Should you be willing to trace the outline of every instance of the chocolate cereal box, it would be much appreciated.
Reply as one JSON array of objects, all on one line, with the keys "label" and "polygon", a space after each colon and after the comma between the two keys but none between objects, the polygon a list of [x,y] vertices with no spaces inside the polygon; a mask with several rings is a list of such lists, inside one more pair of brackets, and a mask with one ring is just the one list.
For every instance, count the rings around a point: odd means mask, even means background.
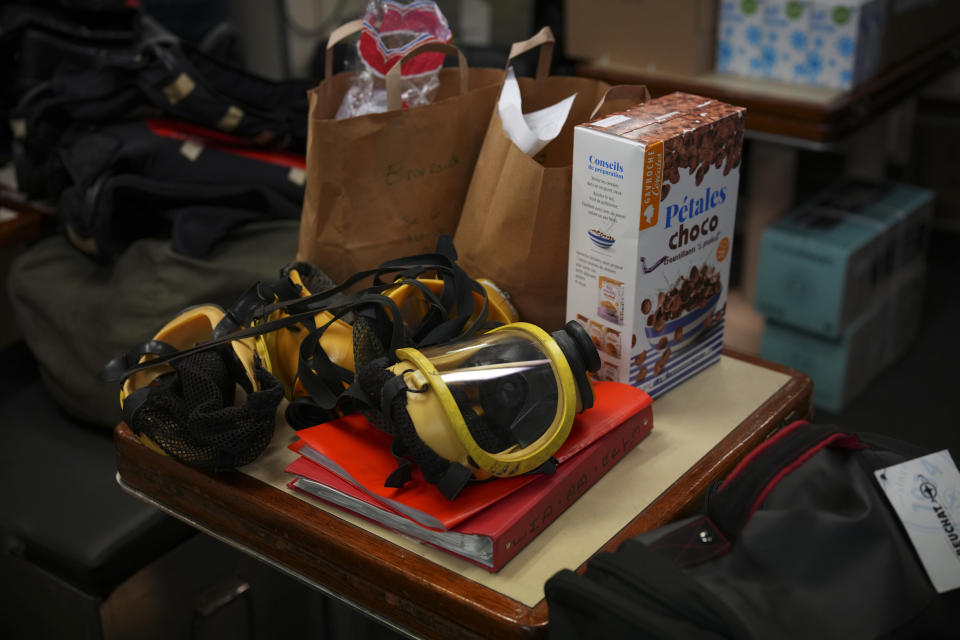
[{"label": "chocolate cereal box", "polygon": [[[567,318],[584,318],[604,336],[617,336],[617,348],[599,348],[607,378],[615,372],[618,381],[631,383],[656,397],[720,359],[743,141],[743,109],[701,96],[674,93],[575,127],[574,135]],[[607,347],[611,341],[601,339],[598,344]]]}]

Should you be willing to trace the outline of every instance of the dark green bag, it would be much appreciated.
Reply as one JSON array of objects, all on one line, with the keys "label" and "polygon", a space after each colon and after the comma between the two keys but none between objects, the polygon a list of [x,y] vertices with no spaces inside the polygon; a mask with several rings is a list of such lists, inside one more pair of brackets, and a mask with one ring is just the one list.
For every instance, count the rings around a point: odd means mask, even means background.
[{"label": "dark green bag", "polygon": [[105,362],[149,337],[186,307],[207,302],[227,307],[255,282],[277,278],[281,269],[295,258],[299,221],[286,220],[250,223],[235,230],[203,259],[193,258],[172,251],[169,240],[145,239],[132,243],[112,265],[97,264],[72,246],[62,234],[42,240],[14,261],[9,277],[8,290],[19,328],[37,360],[46,389],[57,404],[75,419],[111,429],[121,420],[117,385],[102,382],[99,376]]}]

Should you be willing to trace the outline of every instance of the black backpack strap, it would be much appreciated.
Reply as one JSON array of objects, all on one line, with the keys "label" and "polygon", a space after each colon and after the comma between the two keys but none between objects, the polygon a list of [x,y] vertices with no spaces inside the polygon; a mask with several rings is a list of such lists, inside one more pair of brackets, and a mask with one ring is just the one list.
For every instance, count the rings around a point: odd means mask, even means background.
[{"label": "black backpack strap", "polygon": [[137,345],[124,354],[111,360],[106,364],[101,372],[101,379],[109,382],[124,380],[129,376],[124,372],[138,367],[140,359],[145,355],[168,356],[178,353],[177,349],[168,343],[159,340],[151,339]]},{"label": "black backpack strap", "polygon": [[[419,393],[420,391],[408,389],[402,376],[395,376],[385,368],[386,360],[373,360],[358,371],[357,382],[347,393],[352,397],[368,403],[364,408],[384,419],[376,426],[392,436],[391,451],[399,466],[385,480],[385,486],[400,487],[409,479],[412,467],[408,462],[413,459],[427,481],[436,486],[443,495],[452,501],[473,478],[473,471],[458,463],[443,458],[421,440],[406,409],[406,392]],[[359,387],[363,394],[353,396],[351,392]]]},{"label": "black backpack strap", "polygon": [[550,613],[550,638],[568,640],[590,637],[605,638],[637,638],[664,640],[678,638],[697,640],[746,639],[756,637],[736,611],[702,584],[653,550],[634,540],[627,540],[614,552],[601,552],[589,559],[585,572],[580,573],[567,569],[561,570],[546,581],[544,590]]},{"label": "black backpack strap", "polygon": [[802,465],[806,460],[825,447],[853,449],[862,449],[867,446],[855,435],[841,432],[835,426],[811,424],[805,421],[797,421],[783,429],[750,452],[719,485],[714,485],[707,493],[706,514],[731,541],[735,540],[752,515],[781,479]]},{"label": "black backpack strap", "polygon": [[[266,318],[274,311],[281,309],[289,309],[292,313],[285,317],[240,328],[234,331],[189,348],[161,354],[147,362],[139,363],[135,360],[113,359],[120,364],[105,367],[101,372],[101,379],[106,382],[116,382],[121,381],[139,371],[147,369],[237,340],[260,335],[295,325],[313,317],[322,311],[329,311],[339,317],[358,305],[363,304],[378,303],[386,305],[399,317],[399,310],[392,300],[381,295],[361,292],[356,298],[346,298],[334,295],[339,292],[340,286],[333,290],[305,298],[273,303],[260,309],[261,317]],[[406,346],[401,339],[395,339],[398,346]],[[394,334],[395,338],[398,331],[402,331],[402,327],[396,326]],[[310,299],[311,304],[306,305],[302,302]],[[118,365],[127,363],[126,370]]]},{"label": "black backpack strap", "polygon": [[284,277],[270,283],[257,282],[246,290],[231,306],[226,309],[224,318],[218,323],[213,332],[212,338],[217,339],[225,336],[241,328],[249,325],[254,317],[258,315],[260,309],[267,305],[282,300],[295,298],[299,295],[300,287],[292,283],[289,278]]},{"label": "black backpack strap", "polygon": [[285,410],[284,416],[289,426],[295,430],[299,430],[311,427],[328,422],[338,417],[338,413],[332,410],[324,409],[319,406],[309,397],[295,398],[289,402]]}]

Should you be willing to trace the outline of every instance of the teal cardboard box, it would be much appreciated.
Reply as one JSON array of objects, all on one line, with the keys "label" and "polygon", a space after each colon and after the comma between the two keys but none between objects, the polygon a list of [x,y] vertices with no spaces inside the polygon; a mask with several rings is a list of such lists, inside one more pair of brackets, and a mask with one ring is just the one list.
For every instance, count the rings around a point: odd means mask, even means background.
[{"label": "teal cardboard box", "polygon": [[813,402],[815,406],[833,412],[839,412],[867,386],[881,372],[907,353],[918,332],[927,267],[921,260],[915,260],[885,283],[879,296],[862,314],[851,323],[839,338],[828,338],[768,321],[762,338],[761,357],[786,365],[809,375],[814,383]]},{"label": "teal cardboard box", "polygon": [[886,298],[885,310],[887,317],[884,335],[885,365],[894,363],[906,354],[919,331],[927,273],[927,268],[924,260],[915,260],[897,273],[891,281]]},{"label": "teal cardboard box", "polygon": [[883,304],[875,304],[855,320],[839,338],[827,338],[769,321],[765,324],[760,357],[788,366],[808,375],[814,381],[813,404],[817,407],[835,413],[840,411],[867,386],[882,369],[887,352],[883,346],[883,335],[888,317]]},{"label": "teal cardboard box", "polygon": [[888,280],[926,252],[933,213],[933,195],[931,191],[903,184],[845,181],[821,194],[785,216],[763,233],[756,279],[755,306],[761,314],[778,323],[827,337],[839,338],[853,321],[878,298]]},{"label": "teal cardboard box", "polygon": [[874,220],[885,226],[892,226],[894,231],[893,244],[887,248],[886,264],[888,271],[897,272],[927,254],[934,217],[935,194],[932,190],[897,182],[874,182],[851,179],[821,194],[814,202],[816,206],[831,209],[845,211]]},{"label": "teal cardboard box", "polygon": [[872,300],[880,283],[886,252],[891,242],[892,229],[865,218],[830,209],[822,209],[809,205],[788,215],[763,233],[756,279],[755,305],[758,311],[770,320],[827,337],[839,337],[843,331]]}]

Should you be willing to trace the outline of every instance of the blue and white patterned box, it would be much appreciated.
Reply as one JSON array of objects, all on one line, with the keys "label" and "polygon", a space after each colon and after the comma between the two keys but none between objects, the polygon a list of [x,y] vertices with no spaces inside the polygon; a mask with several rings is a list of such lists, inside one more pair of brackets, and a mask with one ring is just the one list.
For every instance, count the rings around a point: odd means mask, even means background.
[{"label": "blue and white patterned box", "polygon": [[867,80],[877,71],[886,18],[886,0],[720,0],[717,33],[716,70],[725,73],[842,89],[849,89]]},{"label": "blue and white patterned box", "polygon": [[885,3],[881,0],[849,0],[843,1],[813,0],[809,14],[808,42],[806,66],[807,77],[810,84],[841,89],[849,89],[869,79],[877,70],[885,21]]},{"label": "blue and white patterned box", "polygon": [[764,40],[762,0],[720,0],[717,27],[716,69],[721,72],[739,75],[751,75],[751,62],[759,57]]},{"label": "blue and white patterned box", "polygon": [[807,75],[806,62],[810,8],[810,2],[797,0],[763,0],[763,18],[764,42],[759,58],[751,63],[752,75],[770,78],[787,82],[804,83]]}]

